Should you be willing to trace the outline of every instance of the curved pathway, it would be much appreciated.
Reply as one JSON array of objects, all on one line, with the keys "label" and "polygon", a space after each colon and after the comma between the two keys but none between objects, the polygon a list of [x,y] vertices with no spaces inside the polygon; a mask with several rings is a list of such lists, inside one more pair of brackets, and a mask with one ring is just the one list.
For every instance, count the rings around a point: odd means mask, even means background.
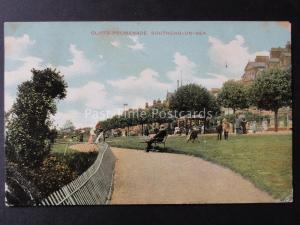
[{"label": "curved pathway", "polygon": [[115,170],[114,190],[112,195],[111,204],[178,204],[201,203],[242,203],[265,202],[276,202],[273,198],[265,192],[258,189],[250,182],[231,170],[193,156],[181,155],[177,154],[153,152],[147,153],[145,151],[137,150],[115,148],[111,147],[117,159]]}]

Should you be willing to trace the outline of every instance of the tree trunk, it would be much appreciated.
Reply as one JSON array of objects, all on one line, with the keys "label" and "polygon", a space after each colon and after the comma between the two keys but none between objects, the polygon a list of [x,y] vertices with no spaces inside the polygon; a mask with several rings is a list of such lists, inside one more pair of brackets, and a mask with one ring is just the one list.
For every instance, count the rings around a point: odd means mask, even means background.
[{"label": "tree trunk", "polygon": [[207,133],[208,125],[208,121],[206,116],[204,122],[204,127],[203,134],[206,134]]},{"label": "tree trunk", "polygon": [[233,120],[232,132],[235,133],[235,121],[236,123],[235,119],[236,121],[235,111],[236,111],[234,107],[233,109],[234,121]]},{"label": "tree trunk", "polygon": [[278,130],[278,109],[275,109],[274,112],[275,113],[274,117],[275,131],[276,133]]}]

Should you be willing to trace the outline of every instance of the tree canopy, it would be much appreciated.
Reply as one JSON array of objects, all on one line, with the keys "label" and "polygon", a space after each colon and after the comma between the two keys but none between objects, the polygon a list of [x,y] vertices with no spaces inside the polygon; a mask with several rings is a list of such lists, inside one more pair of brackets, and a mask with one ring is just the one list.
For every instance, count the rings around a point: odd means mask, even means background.
[{"label": "tree canopy", "polygon": [[183,112],[182,115],[188,114],[188,112],[194,113],[198,113],[204,110],[209,111],[217,111],[218,109],[214,96],[211,94],[209,92],[206,88],[196,84],[189,84],[178,88],[178,89],[170,100],[170,109],[175,110],[182,112]]},{"label": "tree canopy", "polygon": [[292,101],[291,82],[291,70],[286,70],[275,68],[276,69],[271,69],[263,71],[260,76],[256,78],[256,79],[252,85],[250,90],[251,100],[252,104],[260,109],[271,110],[275,112],[275,129],[277,132],[278,126],[278,109],[287,106],[291,106]]},{"label": "tree canopy", "polygon": [[228,108],[232,108],[235,113],[236,108],[237,109],[243,109],[249,107],[249,102],[248,93],[247,89],[245,85],[239,81],[229,80],[224,83],[222,88],[217,98],[218,103],[222,106]]},{"label": "tree canopy", "polygon": [[263,71],[261,75],[256,79],[252,85],[250,90],[251,100],[252,104],[256,106],[261,109],[275,111],[282,107],[286,106],[290,106],[292,102],[291,81],[291,75],[290,71],[286,70],[278,69],[272,69]]}]

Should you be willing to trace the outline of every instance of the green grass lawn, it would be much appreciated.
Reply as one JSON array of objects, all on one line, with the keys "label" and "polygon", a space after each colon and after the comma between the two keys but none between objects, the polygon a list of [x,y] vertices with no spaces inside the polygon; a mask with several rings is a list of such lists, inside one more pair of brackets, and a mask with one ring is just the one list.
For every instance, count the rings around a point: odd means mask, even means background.
[{"label": "green grass lawn", "polygon": [[67,144],[64,144],[56,143],[52,146],[51,153],[64,153],[67,146]]},{"label": "green grass lawn", "polygon": [[69,144],[69,145],[66,143],[56,143],[52,145],[51,152],[53,154],[64,154],[66,151],[66,154],[72,154],[77,152],[69,148],[73,143]]},{"label": "green grass lawn", "polygon": [[[84,172],[93,164],[97,157],[98,153],[99,152],[79,152],[68,147],[71,146],[65,143],[55,143],[52,147],[50,155],[54,156],[63,163],[67,165],[74,173],[75,171],[78,176]],[[66,150],[66,154],[64,154],[65,152]]]},{"label": "green grass lawn", "polygon": [[[254,183],[259,188],[268,192],[276,199],[283,199],[291,195],[292,191],[292,134],[287,134],[271,135],[256,135],[238,136],[232,135],[228,141],[218,141],[216,136],[201,136],[200,143],[186,143],[185,137],[175,136],[169,136],[166,143],[167,152],[181,153],[186,154],[193,155],[229,168],[235,171]],[[138,149],[145,149],[145,144],[140,142],[140,137],[120,137],[108,139],[111,146]]]}]

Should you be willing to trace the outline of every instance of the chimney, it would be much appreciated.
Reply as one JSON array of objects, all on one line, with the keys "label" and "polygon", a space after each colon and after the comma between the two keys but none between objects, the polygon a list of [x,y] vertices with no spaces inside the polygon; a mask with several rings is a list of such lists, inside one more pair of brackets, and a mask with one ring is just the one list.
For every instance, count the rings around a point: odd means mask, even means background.
[{"label": "chimney", "polygon": [[181,88],[182,86],[182,70],[181,72]]}]

